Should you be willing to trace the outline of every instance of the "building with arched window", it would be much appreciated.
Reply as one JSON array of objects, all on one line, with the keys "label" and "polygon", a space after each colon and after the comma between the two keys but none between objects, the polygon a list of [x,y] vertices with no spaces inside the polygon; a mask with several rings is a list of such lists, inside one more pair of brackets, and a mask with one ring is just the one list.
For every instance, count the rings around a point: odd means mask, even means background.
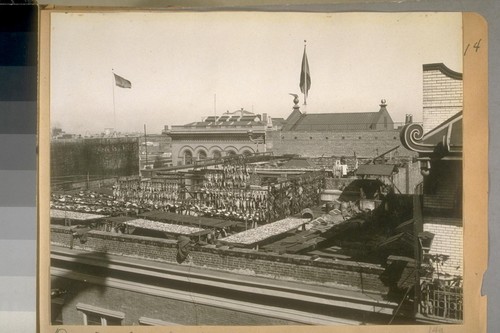
[{"label": "building with arched window", "polygon": [[257,114],[241,109],[234,112],[227,112],[219,116],[209,116],[200,121],[178,126],[173,126],[169,132],[172,142],[172,155],[173,165],[188,165],[193,163],[197,160],[219,158],[225,156],[241,154],[250,155],[259,152],[266,152],[267,148],[266,131],[272,128],[272,119],[265,114]]}]

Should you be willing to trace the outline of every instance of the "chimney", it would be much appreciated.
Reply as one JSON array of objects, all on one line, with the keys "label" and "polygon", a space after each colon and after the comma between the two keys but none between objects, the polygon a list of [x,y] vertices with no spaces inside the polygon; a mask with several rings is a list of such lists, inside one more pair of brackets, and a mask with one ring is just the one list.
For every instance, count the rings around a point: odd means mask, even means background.
[{"label": "chimney", "polygon": [[262,120],[266,125],[268,122],[268,118],[267,113],[263,113],[262,116]]},{"label": "chimney", "polygon": [[405,124],[408,124],[412,123],[412,114],[406,114],[405,120]]}]

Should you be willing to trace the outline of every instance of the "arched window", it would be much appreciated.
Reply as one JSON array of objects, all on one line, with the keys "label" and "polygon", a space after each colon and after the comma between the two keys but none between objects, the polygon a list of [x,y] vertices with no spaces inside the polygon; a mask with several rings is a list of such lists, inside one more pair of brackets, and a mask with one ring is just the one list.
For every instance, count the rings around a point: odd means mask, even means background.
[{"label": "arched window", "polygon": [[249,156],[252,155],[252,152],[249,150],[245,150],[241,153],[245,156]]},{"label": "arched window", "polygon": [[184,165],[193,164],[193,156],[191,151],[187,150],[184,153],[183,157],[184,161]]},{"label": "arched window", "polygon": [[226,153],[227,156],[230,156],[237,155],[236,151],[232,150],[228,150]]},{"label": "arched window", "polygon": [[197,155],[198,160],[203,160],[207,159],[207,153],[205,151],[201,150],[198,153],[198,157]]},{"label": "arched window", "polygon": [[212,157],[215,159],[221,158],[222,156],[221,151],[217,150],[215,150],[214,152],[213,150]]}]

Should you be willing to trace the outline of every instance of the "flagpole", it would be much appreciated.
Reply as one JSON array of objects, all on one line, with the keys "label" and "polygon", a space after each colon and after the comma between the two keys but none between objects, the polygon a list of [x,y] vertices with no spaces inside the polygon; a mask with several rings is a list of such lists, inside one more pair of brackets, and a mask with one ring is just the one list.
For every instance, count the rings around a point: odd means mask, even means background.
[{"label": "flagpole", "polygon": [[146,125],[145,123],[144,126],[144,134],[145,146],[145,150],[146,160],[144,168],[146,169],[146,168],[148,164],[148,159],[147,142]]},{"label": "flagpole", "polygon": [[[307,105],[307,94],[308,90],[307,79],[307,74],[303,67],[304,77],[304,105]],[[304,40],[304,55],[306,55],[306,40]]]},{"label": "flagpole", "polygon": [[115,102],[115,84],[116,86],[115,79],[113,69],[112,70],[112,76],[113,74],[112,80],[113,98],[113,128],[115,134],[116,132],[116,119]]}]

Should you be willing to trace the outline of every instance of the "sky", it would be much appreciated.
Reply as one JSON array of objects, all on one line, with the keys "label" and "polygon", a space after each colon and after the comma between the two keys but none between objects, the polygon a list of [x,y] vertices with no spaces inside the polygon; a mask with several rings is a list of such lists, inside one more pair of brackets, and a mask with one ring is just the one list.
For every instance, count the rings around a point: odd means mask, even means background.
[{"label": "sky", "polygon": [[[285,118],[292,112],[293,100],[289,93],[299,94],[301,110],[310,113],[353,112],[378,112],[381,99],[387,100],[387,108],[395,122],[403,122],[406,114],[413,114],[414,121],[422,121],[422,64],[443,63],[452,70],[462,72],[462,19],[460,13],[326,13],[162,12],[52,13],[51,22],[51,63],[50,74],[51,96],[51,125],[62,128],[66,133],[87,134],[98,133],[113,127],[122,132],[143,131],[145,124],[149,133],[160,133],[165,125],[182,125],[212,115],[241,109]],[[306,107],[299,87],[300,72],[305,40],[310,71],[311,83]],[[116,87],[113,72],[132,82],[132,89]]]}]

